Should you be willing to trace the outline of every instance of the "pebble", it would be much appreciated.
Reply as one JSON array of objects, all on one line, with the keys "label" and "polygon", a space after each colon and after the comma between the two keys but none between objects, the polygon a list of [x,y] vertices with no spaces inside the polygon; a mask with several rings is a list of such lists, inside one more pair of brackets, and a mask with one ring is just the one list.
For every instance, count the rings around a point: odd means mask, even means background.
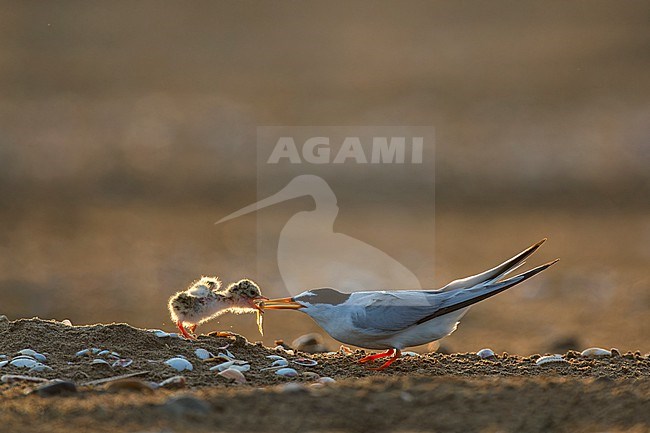
[{"label": "pebble", "polygon": [[550,363],[565,363],[569,362],[560,355],[556,354],[557,355],[553,355],[543,356],[537,359],[535,362],[538,365],[542,365]]},{"label": "pebble", "polygon": [[169,412],[175,416],[200,415],[208,415],[211,411],[211,405],[205,401],[192,396],[176,396],[168,399],[162,406],[164,410]]},{"label": "pebble", "polygon": [[128,378],[124,379],[118,380],[108,383],[105,389],[109,392],[118,392],[127,391],[134,392],[151,393],[157,387],[157,383],[155,387],[151,384],[142,380],[134,378]]},{"label": "pebble", "polygon": [[77,389],[75,383],[70,381],[59,380],[55,380],[46,383],[36,388],[33,392],[43,397],[59,395],[63,394],[76,393]]},{"label": "pebble", "polygon": [[330,350],[325,346],[323,338],[321,334],[317,333],[310,333],[301,336],[295,339],[291,344],[294,349],[308,353],[324,353]]},{"label": "pebble", "polygon": [[490,349],[489,348],[485,348],[483,349],[482,349],[477,352],[477,356],[478,356],[483,359],[495,358],[496,356],[494,352]]},{"label": "pebble", "polygon": [[594,347],[586,349],[580,353],[583,357],[594,358],[608,356],[612,356],[612,352],[608,350],[600,348]]},{"label": "pebble", "polygon": [[308,392],[308,388],[304,385],[300,383],[296,382],[289,382],[291,383],[287,383],[280,386],[279,389],[281,393],[292,393],[290,394]]}]

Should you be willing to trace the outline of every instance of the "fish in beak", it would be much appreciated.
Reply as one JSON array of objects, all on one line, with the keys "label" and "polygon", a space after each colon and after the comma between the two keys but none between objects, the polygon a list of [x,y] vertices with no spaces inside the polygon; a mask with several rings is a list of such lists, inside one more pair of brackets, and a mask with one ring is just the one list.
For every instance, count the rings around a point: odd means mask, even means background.
[{"label": "fish in beak", "polygon": [[294,299],[290,297],[286,298],[279,298],[267,300],[262,302],[258,304],[263,310],[268,309],[285,309],[296,310],[305,307],[298,302],[294,301]]}]

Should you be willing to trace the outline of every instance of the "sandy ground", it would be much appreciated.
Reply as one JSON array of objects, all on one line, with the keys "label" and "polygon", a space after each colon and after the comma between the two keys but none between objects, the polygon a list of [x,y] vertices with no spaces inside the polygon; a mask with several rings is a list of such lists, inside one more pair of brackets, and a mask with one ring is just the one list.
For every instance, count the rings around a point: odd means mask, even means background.
[{"label": "sandy ground", "polygon": [[[151,332],[124,324],[69,326],[60,322],[31,319],[0,322],[0,353],[11,357],[20,349],[30,348],[47,356],[44,363],[51,368],[41,372],[26,373],[27,369],[6,365],[0,369],[3,379],[0,389],[0,418],[4,431],[22,432],[141,431],[388,431],[646,431],[650,430],[650,359],[647,354],[627,352],[590,360],[572,349],[564,354],[565,362],[538,365],[535,361],[543,354],[521,356],[502,353],[491,359],[481,359],[474,352],[448,355],[433,353],[404,357],[388,370],[378,373],[356,363],[362,352],[309,354],[266,347],[237,336],[230,337],[202,336],[196,341],[156,336]],[[236,384],[208,369],[223,360],[199,360],[194,352],[199,347],[216,354],[227,350],[238,359],[248,361],[252,369],[245,372],[246,383]],[[32,390],[50,384],[19,381],[4,383],[13,374],[25,374],[46,379],[62,379],[75,382],[77,391],[43,397]],[[109,349],[134,362],[126,368],[90,363],[101,356],[76,356],[77,352],[87,348]],[[293,378],[280,377],[272,370],[261,370],[271,365],[267,355],[282,355],[300,375]],[[193,364],[193,370],[179,373],[163,363],[166,359],[182,355]],[[182,389],[154,388],[154,383],[182,374],[187,383]],[[96,380],[134,373],[142,373],[127,380],[96,384]],[[305,367],[293,362],[301,358],[314,359],[318,365]],[[335,380],[331,383],[319,383],[324,376]]]}]

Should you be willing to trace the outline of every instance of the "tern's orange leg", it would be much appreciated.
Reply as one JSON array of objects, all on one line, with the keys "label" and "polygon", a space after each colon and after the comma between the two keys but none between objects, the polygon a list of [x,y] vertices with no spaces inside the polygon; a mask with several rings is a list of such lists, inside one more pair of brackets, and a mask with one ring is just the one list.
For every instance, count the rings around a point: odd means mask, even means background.
[{"label": "tern's orange leg", "polygon": [[188,328],[190,334],[195,335],[195,331],[197,327],[197,324],[192,324],[194,325],[190,325]]},{"label": "tern's orange leg", "polygon": [[362,363],[363,363],[376,360],[377,359],[385,357],[392,356],[394,352],[395,349],[390,349],[385,352],[384,352],[377,354],[369,355],[362,358],[357,362]]},{"label": "tern's orange leg", "polygon": [[401,357],[401,350],[395,348],[395,352],[391,358],[387,360],[384,364],[379,367],[373,368],[369,368],[372,370],[379,371],[383,370],[387,368],[396,360]]},{"label": "tern's orange leg", "polygon": [[[183,325],[182,321],[181,322],[180,320],[175,323],[183,336],[188,339],[195,339],[197,338],[190,334],[189,334]],[[196,326],[194,325],[193,325],[194,327]]]}]

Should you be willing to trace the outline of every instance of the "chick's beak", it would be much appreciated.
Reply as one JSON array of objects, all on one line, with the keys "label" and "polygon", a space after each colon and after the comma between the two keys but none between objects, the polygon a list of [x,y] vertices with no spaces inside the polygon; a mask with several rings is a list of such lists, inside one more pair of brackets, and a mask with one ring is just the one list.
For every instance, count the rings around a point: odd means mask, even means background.
[{"label": "chick's beak", "polygon": [[278,298],[265,301],[259,305],[264,309],[289,309],[296,310],[304,307],[303,305],[293,300],[293,298],[288,297],[286,298]]},{"label": "chick's beak", "polygon": [[264,311],[262,306],[264,302],[269,300],[269,298],[262,296],[261,296],[254,298],[250,299],[250,306],[255,309],[259,311],[261,313],[265,312]]}]

